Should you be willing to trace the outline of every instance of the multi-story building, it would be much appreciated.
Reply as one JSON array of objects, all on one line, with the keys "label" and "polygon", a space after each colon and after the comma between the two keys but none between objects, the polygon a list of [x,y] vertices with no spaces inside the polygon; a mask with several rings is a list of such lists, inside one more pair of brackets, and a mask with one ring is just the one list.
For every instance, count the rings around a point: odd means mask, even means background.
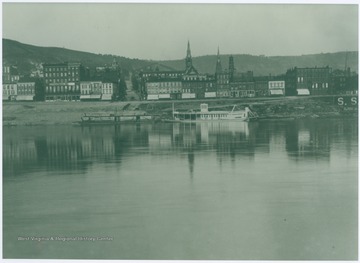
[{"label": "multi-story building", "polygon": [[269,96],[269,87],[268,89],[269,77],[267,76],[256,76],[258,77],[254,77],[254,83],[255,95],[256,97],[260,97]]},{"label": "multi-story building", "polygon": [[3,80],[2,78],[3,83],[8,83],[6,84],[13,83],[17,83],[20,78],[17,68],[18,67],[13,66],[3,65]]},{"label": "multi-story building", "polygon": [[[164,89],[174,90],[170,97],[170,98],[175,99],[181,99],[181,87],[181,79],[184,73],[183,71],[162,71],[156,70],[154,71],[141,71],[139,74],[140,79],[139,80],[140,88],[139,92],[140,92],[143,99],[148,100],[155,100],[159,99],[160,89],[160,85]],[[165,97],[168,95],[163,95],[160,97]]]},{"label": "multi-story building", "polygon": [[255,85],[252,71],[249,71],[245,73],[239,73],[235,72],[231,73],[229,87],[230,85],[230,96],[233,97],[255,97]]},{"label": "multi-story building", "polygon": [[2,76],[2,82],[5,83],[11,83],[11,75],[10,71],[11,67],[6,65],[3,65],[2,71],[3,69]]},{"label": "multi-story building", "polygon": [[155,80],[161,78],[172,79],[176,79],[180,78],[184,75],[184,71],[160,71],[156,70],[154,71],[144,71],[140,72],[140,77],[147,81]]},{"label": "multi-story building", "polygon": [[218,73],[217,72],[215,76],[216,82],[217,97],[220,97],[225,98],[230,97],[229,80],[229,75],[228,71],[223,71],[225,72]]},{"label": "multi-story building", "polygon": [[4,65],[3,63],[2,81],[2,85],[3,93],[2,100],[5,101],[12,100],[16,100],[17,92],[17,83],[19,80],[19,74],[17,68],[14,66]]},{"label": "multi-story building", "polygon": [[217,96],[216,89],[215,78],[212,76],[204,74],[199,74],[194,65],[193,67],[190,47],[190,43],[188,42],[186,58],[185,59],[185,71],[145,71],[140,73],[141,81],[140,81],[145,99],[149,100],[168,99],[182,99],[205,98],[213,98]]},{"label": "multi-story building", "polygon": [[101,91],[102,93],[101,100],[111,100],[113,99],[114,91],[117,89],[115,88],[116,84],[115,83],[107,82],[109,83],[106,82],[102,83]]},{"label": "multi-story building", "polygon": [[230,83],[230,91],[231,97],[255,97],[255,84],[253,81],[249,82],[241,81],[234,81]]},{"label": "multi-story building", "polygon": [[216,96],[215,80],[207,75],[198,73],[197,69],[193,66],[190,45],[189,41],[187,47],[187,52],[185,60],[185,71],[182,77],[182,92],[181,99],[193,99],[195,98],[200,99],[205,98],[205,92],[207,92],[207,96],[212,96],[214,91]]},{"label": "multi-story building", "polygon": [[332,73],[332,77],[331,75],[332,81],[331,92],[335,94],[347,94],[351,95],[358,94],[358,75],[355,73],[351,73],[350,68],[347,68],[347,70],[334,70]]},{"label": "multi-story building", "polygon": [[16,100],[17,92],[17,84],[15,83],[3,83],[2,86],[3,90],[2,99],[4,101],[12,100]]},{"label": "multi-story building", "polygon": [[19,80],[19,81],[17,84],[17,93],[16,100],[19,101],[34,101],[35,91],[36,84],[35,86],[35,81],[27,80]]},{"label": "multi-story building", "polygon": [[87,77],[85,75],[85,70],[81,63],[75,63],[65,62],[67,63],[47,64],[43,64],[44,77],[45,83],[45,100],[80,100],[80,81]]},{"label": "multi-story building", "polygon": [[154,79],[150,81],[146,82],[147,98],[148,100],[167,99],[180,99],[181,97],[182,87],[182,83],[180,78],[174,79],[176,78],[159,78],[156,80]]},{"label": "multi-story building", "polygon": [[285,94],[285,81],[283,80],[273,80],[268,82],[269,95],[272,96],[284,96]]},{"label": "multi-story building", "polygon": [[80,82],[80,100],[99,100],[101,99],[102,91],[102,82],[100,81],[84,81]]},{"label": "multi-story building", "polygon": [[182,99],[188,99],[195,98],[199,99],[208,98],[215,98],[216,96],[216,91],[215,78],[209,75],[201,74],[187,74],[183,76],[182,83]]},{"label": "multi-story building", "polygon": [[218,47],[217,61],[216,64],[215,76],[216,92],[216,97],[220,97],[225,98],[230,96],[229,85],[229,73],[227,70],[223,70],[222,68],[219,49]]},{"label": "multi-story building", "polygon": [[331,92],[329,92],[331,81],[331,68],[327,67],[301,68],[296,67],[288,70],[286,74],[286,87],[285,91],[286,95],[314,95],[327,94]]}]

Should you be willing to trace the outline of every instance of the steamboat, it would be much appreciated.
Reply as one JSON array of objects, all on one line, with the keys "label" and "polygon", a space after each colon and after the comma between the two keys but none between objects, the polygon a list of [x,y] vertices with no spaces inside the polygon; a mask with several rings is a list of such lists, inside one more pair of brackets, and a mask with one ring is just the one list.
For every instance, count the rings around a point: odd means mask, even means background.
[{"label": "steamboat", "polygon": [[185,112],[175,111],[173,108],[173,120],[171,121],[178,122],[198,122],[221,121],[240,121],[240,122],[253,120],[258,118],[256,113],[251,111],[249,107],[247,107],[243,110],[236,109],[238,106],[234,105],[231,111],[208,111],[208,104],[204,103],[200,105],[200,111],[193,111],[193,110]]}]

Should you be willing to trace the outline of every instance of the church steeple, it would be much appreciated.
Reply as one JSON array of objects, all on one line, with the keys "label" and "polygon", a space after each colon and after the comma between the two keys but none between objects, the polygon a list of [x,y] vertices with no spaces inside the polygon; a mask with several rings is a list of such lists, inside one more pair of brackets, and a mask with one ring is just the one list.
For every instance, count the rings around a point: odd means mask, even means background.
[{"label": "church steeple", "polygon": [[229,58],[229,78],[231,82],[233,79],[234,74],[235,70],[234,63],[234,59],[232,55]]},{"label": "church steeple", "polygon": [[190,44],[188,40],[187,51],[187,53],[185,61],[186,65],[186,69],[188,69],[192,67],[192,59],[191,55]]},{"label": "church steeple", "polygon": [[218,49],[217,56],[216,71],[215,70],[216,74],[222,73],[222,69],[220,57],[219,46]]}]

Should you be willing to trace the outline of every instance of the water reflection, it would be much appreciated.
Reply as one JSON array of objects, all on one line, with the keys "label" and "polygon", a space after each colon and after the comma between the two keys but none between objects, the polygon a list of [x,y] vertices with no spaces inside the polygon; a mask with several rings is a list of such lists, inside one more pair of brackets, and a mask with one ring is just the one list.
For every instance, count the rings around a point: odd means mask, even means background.
[{"label": "water reflection", "polygon": [[289,157],[295,161],[320,160],[329,161],[331,152],[331,145],[339,141],[343,142],[344,141],[347,146],[346,152],[349,158],[352,151],[352,146],[357,146],[357,128],[358,130],[357,122],[353,120],[322,120],[320,121],[314,120],[294,122],[291,125],[287,126],[286,133],[286,151]]},{"label": "water reflection", "polygon": [[[3,127],[4,241],[4,254],[6,258],[65,258],[148,259],[161,259],[298,260],[352,260],[357,257],[357,196],[357,135],[358,125],[356,120],[329,120],[278,121],[250,123],[154,124],[78,127],[71,126],[37,127]],[[115,238],[112,242],[28,242],[17,240],[21,236],[110,236]]]},{"label": "water reflection", "polygon": [[353,145],[357,146],[357,135],[358,129],[357,122],[353,120],[308,120],[306,121],[239,123],[227,122],[188,124],[183,123],[137,124],[137,125],[77,127],[68,126],[56,127],[5,127],[3,131],[3,152],[4,176],[9,176],[26,173],[33,170],[86,172],[88,167],[97,163],[115,162],[121,165],[124,158],[138,158],[142,155],[180,155],[184,154],[187,156],[190,176],[193,176],[197,155],[213,153],[217,162],[221,165],[225,159],[235,163],[237,159],[253,161],[257,154],[267,154],[280,148],[287,153],[288,158],[293,161],[321,160],[328,162],[330,158],[332,145],[342,142],[345,146],[345,152],[348,157],[356,153]]}]

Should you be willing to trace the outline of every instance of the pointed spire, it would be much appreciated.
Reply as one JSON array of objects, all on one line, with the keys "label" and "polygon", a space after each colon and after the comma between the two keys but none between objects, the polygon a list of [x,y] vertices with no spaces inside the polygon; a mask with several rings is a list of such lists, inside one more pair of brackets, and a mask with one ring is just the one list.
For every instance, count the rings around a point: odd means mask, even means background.
[{"label": "pointed spire", "polygon": [[192,60],[190,47],[190,43],[188,40],[187,49],[187,53],[185,61],[186,66],[186,70],[187,69],[192,67]]},{"label": "pointed spire", "polygon": [[222,72],[221,60],[220,58],[219,45],[218,48],[217,57],[216,70],[216,74],[218,74]]},{"label": "pointed spire", "polygon": [[235,69],[234,64],[234,59],[232,55],[230,55],[229,60],[229,78],[231,82],[233,79]]},{"label": "pointed spire", "polygon": [[189,40],[188,39],[187,50],[187,57],[190,57],[191,59],[191,52]]}]

